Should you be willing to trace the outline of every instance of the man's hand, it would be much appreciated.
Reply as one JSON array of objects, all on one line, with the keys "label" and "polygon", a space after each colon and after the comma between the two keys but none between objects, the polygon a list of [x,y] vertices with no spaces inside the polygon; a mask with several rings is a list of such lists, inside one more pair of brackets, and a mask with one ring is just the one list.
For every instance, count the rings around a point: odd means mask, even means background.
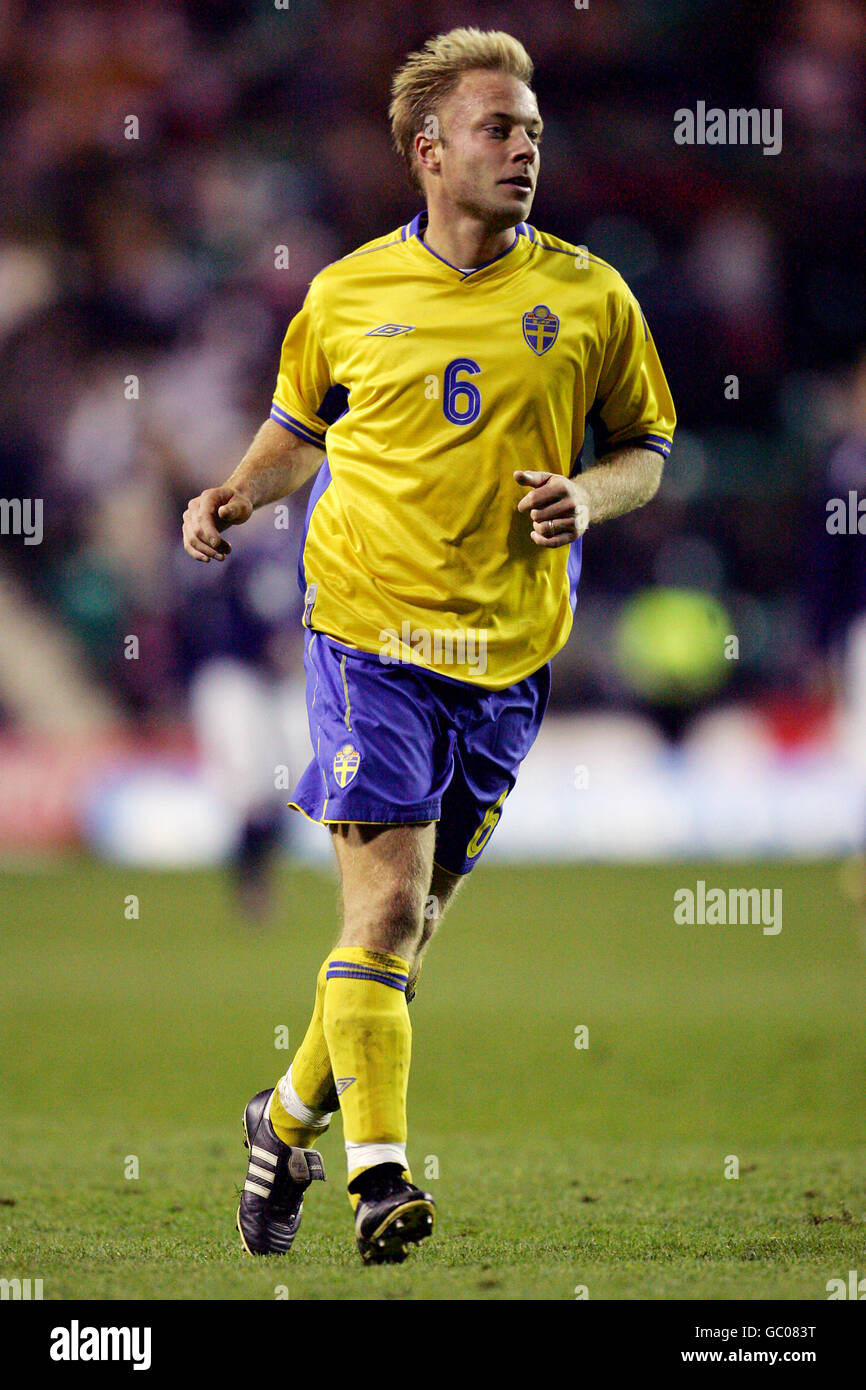
[{"label": "man's hand", "polygon": [[583,534],[589,525],[623,515],[645,505],[657,492],[662,474],[663,460],[657,451],[640,444],[625,444],[603,456],[601,460],[572,479],[548,472],[516,471],[514,477],[517,483],[533,489],[518,502],[518,511],[529,511],[532,522],[531,539],[541,547],[550,548],[569,544]]},{"label": "man's hand", "polygon": [[191,499],[183,516],[183,545],[187,553],[197,560],[207,562],[212,559],[223,560],[231,551],[231,547],[227,541],[221,539],[219,534],[230,526],[245,523],[253,513],[253,504],[246,495],[233,487],[226,485],[220,487],[207,489],[198,496]]},{"label": "man's hand", "polygon": [[245,523],[255,510],[296,492],[320,467],[325,457],[323,450],[304,441],[297,435],[269,419],[263,422],[240,464],[222,486],[208,489],[190,501],[183,517],[183,545],[188,554],[200,561],[223,560],[232,547],[219,535],[230,526]]},{"label": "man's hand", "polygon": [[532,525],[531,540],[543,548],[553,548],[572,543],[586,531],[590,520],[590,499],[586,489],[576,480],[552,473],[519,470],[514,473],[516,483],[533,489],[518,502],[517,511],[529,512]]}]

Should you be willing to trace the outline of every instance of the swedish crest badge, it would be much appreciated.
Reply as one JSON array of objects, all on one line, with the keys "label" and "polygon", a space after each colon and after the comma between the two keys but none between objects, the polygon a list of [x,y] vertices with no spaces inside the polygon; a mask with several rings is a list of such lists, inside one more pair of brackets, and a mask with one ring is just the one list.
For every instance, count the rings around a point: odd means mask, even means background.
[{"label": "swedish crest badge", "polygon": [[340,788],[345,788],[354,778],[359,768],[361,756],[358,750],[352,744],[348,743],[341,747],[335,755],[333,761],[333,770],[334,776]]},{"label": "swedish crest badge", "polygon": [[558,334],[560,319],[545,305],[541,304],[524,314],[522,320],[523,334],[526,342],[536,355],[542,355],[549,350],[555,341]]}]

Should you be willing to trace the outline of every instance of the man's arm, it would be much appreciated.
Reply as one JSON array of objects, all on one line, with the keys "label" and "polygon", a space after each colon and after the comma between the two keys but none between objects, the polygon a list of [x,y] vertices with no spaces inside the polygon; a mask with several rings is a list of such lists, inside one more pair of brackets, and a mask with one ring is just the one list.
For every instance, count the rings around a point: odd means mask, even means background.
[{"label": "man's arm", "polygon": [[572,480],[557,474],[522,470],[514,473],[517,483],[532,488],[518,503],[518,511],[529,512],[532,525],[531,539],[540,546],[548,548],[569,544],[583,534],[590,524],[623,515],[646,504],[658,491],[664,462],[660,454],[643,446],[628,444],[612,451],[587,471]]},{"label": "man's arm", "polygon": [[325,456],[323,452],[271,420],[265,420],[241,462],[222,486],[208,489],[190,501],[183,517],[183,548],[195,559],[207,562],[212,558],[222,560],[231,552],[231,546],[218,535],[230,526],[246,522],[255,510],[294,493],[316,472]]}]

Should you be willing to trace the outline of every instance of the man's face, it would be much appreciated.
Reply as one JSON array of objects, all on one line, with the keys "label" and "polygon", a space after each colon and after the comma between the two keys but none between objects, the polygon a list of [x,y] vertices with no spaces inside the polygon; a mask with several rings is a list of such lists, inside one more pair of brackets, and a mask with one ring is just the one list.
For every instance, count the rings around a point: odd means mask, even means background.
[{"label": "man's face", "polygon": [[427,186],[436,178],[441,192],[457,211],[466,211],[482,218],[494,230],[502,230],[526,219],[532,206],[539,167],[539,142],[542,124],[533,92],[514,76],[478,70],[463,73],[454,89],[442,103],[439,114],[439,142],[433,142],[431,152],[438,160],[438,171],[425,175]]}]

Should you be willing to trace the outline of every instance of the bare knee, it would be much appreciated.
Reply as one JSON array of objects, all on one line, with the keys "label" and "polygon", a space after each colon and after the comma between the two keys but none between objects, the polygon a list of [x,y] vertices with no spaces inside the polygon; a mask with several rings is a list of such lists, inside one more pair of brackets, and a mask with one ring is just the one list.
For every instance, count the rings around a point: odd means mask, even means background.
[{"label": "bare knee", "polygon": [[434,827],[430,824],[422,826],[403,826],[373,831],[367,828],[351,827],[343,834],[333,833],[340,865],[343,891],[344,925],[339,944],[386,951],[413,959],[422,936],[425,918],[425,902],[430,881]]},{"label": "bare knee", "polygon": [[386,951],[402,955],[413,955],[422,935],[423,907],[416,895],[402,886],[395,885],[389,890],[380,888],[377,893],[362,901],[344,901],[344,924],[340,944],[365,946],[369,949]]}]

